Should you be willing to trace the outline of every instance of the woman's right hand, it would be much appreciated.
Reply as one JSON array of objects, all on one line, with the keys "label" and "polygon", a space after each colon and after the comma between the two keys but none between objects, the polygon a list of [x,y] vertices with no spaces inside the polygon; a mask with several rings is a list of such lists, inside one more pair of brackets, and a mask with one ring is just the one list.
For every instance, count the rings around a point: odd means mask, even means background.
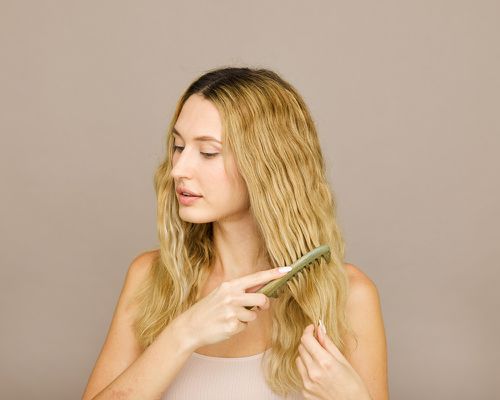
[{"label": "woman's right hand", "polygon": [[278,268],[261,271],[221,283],[217,288],[196,303],[186,311],[177,317],[177,324],[181,324],[184,334],[189,335],[195,349],[207,345],[223,341],[244,330],[249,322],[257,319],[257,311],[249,310],[244,306],[257,306],[262,309],[269,309],[269,299],[265,294],[248,292],[246,290],[257,290],[268,282],[283,276],[287,272],[280,272]]}]

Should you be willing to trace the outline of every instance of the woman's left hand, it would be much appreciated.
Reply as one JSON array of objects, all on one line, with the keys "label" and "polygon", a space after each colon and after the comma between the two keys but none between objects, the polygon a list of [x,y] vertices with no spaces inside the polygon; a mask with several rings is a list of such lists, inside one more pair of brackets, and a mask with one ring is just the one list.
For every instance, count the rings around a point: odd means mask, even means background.
[{"label": "woman's left hand", "polygon": [[302,378],[304,386],[302,393],[305,399],[324,400],[371,400],[369,393],[363,381],[330,338],[317,327],[315,336],[315,326],[311,323],[304,330],[299,347],[299,356],[296,360],[297,366]]}]

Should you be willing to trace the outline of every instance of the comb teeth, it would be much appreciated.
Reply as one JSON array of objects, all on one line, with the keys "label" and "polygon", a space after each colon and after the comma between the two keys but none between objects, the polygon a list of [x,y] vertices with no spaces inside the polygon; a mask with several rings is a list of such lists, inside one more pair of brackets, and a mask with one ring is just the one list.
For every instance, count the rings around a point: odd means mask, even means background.
[{"label": "comb teeth", "polygon": [[[329,263],[331,258],[330,247],[327,245],[320,245],[291,264],[292,268],[286,275],[270,282],[258,290],[256,293],[264,293],[266,296],[276,298],[278,297],[277,293],[282,286],[283,286],[299,272],[304,268],[321,257],[323,257]],[[246,306],[247,310],[253,307]]]}]

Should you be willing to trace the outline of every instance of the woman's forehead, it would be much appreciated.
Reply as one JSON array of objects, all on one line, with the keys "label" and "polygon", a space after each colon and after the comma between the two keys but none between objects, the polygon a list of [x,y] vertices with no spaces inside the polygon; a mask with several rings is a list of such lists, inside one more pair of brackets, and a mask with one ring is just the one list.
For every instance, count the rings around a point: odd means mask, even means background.
[{"label": "woman's forehead", "polygon": [[184,104],[178,117],[174,127],[174,133],[178,136],[185,140],[194,140],[201,137],[207,138],[212,138],[220,143],[222,139],[221,130],[222,132],[222,125],[220,116],[218,110],[212,102],[198,95],[191,95]]}]

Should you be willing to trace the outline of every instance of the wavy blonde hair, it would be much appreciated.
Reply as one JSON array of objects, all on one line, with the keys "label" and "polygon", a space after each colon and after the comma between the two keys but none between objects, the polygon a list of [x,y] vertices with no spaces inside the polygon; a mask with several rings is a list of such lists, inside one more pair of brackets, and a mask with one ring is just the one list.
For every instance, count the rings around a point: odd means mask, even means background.
[{"label": "wavy blonde hair", "polygon": [[272,391],[281,396],[304,389],[295,361],[299,355],[298,346],[305,327],[322,319],[329,335],[342,353],[346,351],[345,334],[354,336],[345,312],[348,289],[348,278],[344,263],[344,242],[336,218],[336,205],[326,177],[324,161],[315,127],[308,108],[295,88],[276,73],[267,69],[237,68],[229,67],[210,70],[193,82],[179,100],[167,132],[167,155],[156,171],[154,181],[157,198],[157,224],[160,246],[157,258],[153,261],[149,275],[137,293],[138,311],[134,326],[137,338],[143,348],[149,346],[168,323],[200,299],[200,289],[207,278],[215,257],[212,223],[196,224],[180,220],[174,182],[171,176],[174,139],[171,132],[184,103],[193,94],[201,95],[213,103],[219,111],[222,124],[222,153],[227,167],[227,151],[232,151],[239,172],[246,183],[250,200],[250,206],[261,234],[272,268],[289,264],[319,245],[328,244],[331,250],[331,257],[328,263],[322,257],[297,274],[280,292],[273,304],[272,345],[264,365],[265,378]]}]

